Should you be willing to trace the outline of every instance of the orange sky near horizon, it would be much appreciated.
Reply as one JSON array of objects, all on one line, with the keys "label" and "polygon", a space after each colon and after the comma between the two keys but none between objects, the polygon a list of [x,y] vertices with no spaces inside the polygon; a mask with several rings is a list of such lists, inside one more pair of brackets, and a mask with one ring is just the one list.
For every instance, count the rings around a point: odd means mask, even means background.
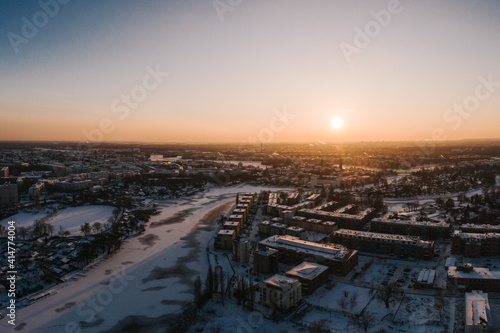
[{"label": "orange sky near horizon", "polygon": [[[140,3],[126,0],[119,2],[71,2],[27,43],[18,45],[17,54],[8,38],[0,39],[0,140],[34,141],[241,142],[331,142],[453,140],[480,138],[499,138],[500,111],[500,42],[500,4],[491,0],[475,3],[465,0],[414,1],[400,0],[397,11],[391,12],[390,1],[346,2],[285,0],[245,2],[222,14],[209,3],[146,0]],[[23,16],[30,18],[39,8],[36,2],[30,4],[12,3],[0,14],[2,35],[22,34]],[[330,123],[334,117],[343,118],[343,126],[336,131]],[[357,47],[357,52],[347,57],[342,45]],[[385,13],[390,13],[389,21],[383,27],[378,20]],[[378,26],[378,30],[367,37],[367,29]],[[360,46],[359,40],[368,39],[367,45]]]}]

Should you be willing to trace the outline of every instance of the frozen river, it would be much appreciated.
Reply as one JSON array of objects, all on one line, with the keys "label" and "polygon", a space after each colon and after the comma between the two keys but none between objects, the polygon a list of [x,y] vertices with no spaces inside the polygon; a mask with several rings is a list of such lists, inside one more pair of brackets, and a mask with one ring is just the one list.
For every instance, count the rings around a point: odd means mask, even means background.
[{"label": "frozen river", "polygon": [[[143,332],[164,332],[166,324],[172,319],[172,315],[193,299],[193,281],[198,275],[204,280],[208,266],[205,248],[216,227],[212,222],[221,214],[225,213],[234,204],[236,193],[253,192],[282,189],[277,188],[244,185],[235,187],[212,188],[208,191],[193,197],[181,200],[176,204],[163,207],[160,214],[152,218],[145,233],[126,241],[122,249],[83,274],[75,281],[71,281],[54,287],[57,293],[19,310],[17,314],[17,327],[27,332],[80,332],[122,332],[126,331]],[[0,326],[2,331],[10,326],[5,319],[1,319]]]}]

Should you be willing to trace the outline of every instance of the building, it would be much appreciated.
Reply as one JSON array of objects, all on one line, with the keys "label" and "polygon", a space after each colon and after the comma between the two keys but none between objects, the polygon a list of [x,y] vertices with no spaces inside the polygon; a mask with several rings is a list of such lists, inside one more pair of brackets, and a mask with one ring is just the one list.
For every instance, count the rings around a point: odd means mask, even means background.
[{"label": "building", "polygon": [[217,234],[214,241],[214,249],[232,250],[233,244],[233,240],[235,239],[236,235],[236,234],[235,230],[231,230],[221,229]]},{"label": "building", "polygon": [[263,249],[254,252],[254,271],[258,273],[266,275],[276,273],[278,272],[278,251],[273,249]]},{"label": "building", "polygon": [[250,205],[253,205],[254,203],[255,197],[255,193],[246,192],[248,193],[244,193],[242,196],[238,195],[237,198],[238,203],[248,201],[246,202],[250,202]]},{"label": "building", "polygon": [[230,230],[234,230],[236,233],[236,235],[239,235],[240,231],[240,224],[237,222],[232,222],[228,221],[223,224],[222,229]]},{"label": "building", "polygon": [[415,289],[433,288],[434,282],[436,275],[436,271],[432,269],[421,269],[419,273],[416,280],[414,285]]},{"label": "building", "polygon": [[491,325],[491,317],[490,306],[487,293],[480,291],[475,290],[465,294],[465,333],[480,333],[487,332]]},{"label": "building", "polygon": [[247,263],[249,260],[249,251],[250,253],[249,243],[247,239],[239,237],[236,237],[233,242],[233,260],[243,264]]},{"label": "building", "polygon": [[229,216],[227,220],[229,222],[237,222],[240,228],[241,227],[242,227],[244,222],[243,219],[244,216],[241,214],[233,214]]},{"label": "building", "polygon": [[344,276],[348,274],[358,263],[358,255],[357,251],[351,250],[341,245],[333,244],[323,244],[302,240],[296,237],[288,236],[280,236],[276,235],[263,240],[259,244],[260,247],[264,247],[274,249],[279,251],[279,260],[286,264],[297,265],[304,261],[315,262],[329,267],[329,273]]},{"label": "building", "polygon": [[414,221],[394,219],[375,218],[371,220],[371,231],[375,232],[413,236],[418,236],[424,239],[436,239],[449,238],[451,234],[451,225],[443,221],[442,222],[420,221]]},{"label": "building", "polygon": [[328,267],[320,264],[308,262],[304,262],[286,272],[286,275],[292,278],[296,279],[301,282],[303,294],[312,294],[327,281],[328,277]]},{"label": "building", "polygon": [[286,228],[286,235],[288,235],[296,237],[302,239],[305,232],[305,229],[304,229],[300,227],[293,226]]},{"label": "building", "polygon": [[39,182],[36,184],[32,185],[29,189],[29,194],[32,199],[36,199],[40,198],[41,194],[42,191],[44,187],[44,183]]},{"label": "building", "polygon": [[329,234],[333,233],[338,227],[336,223],[331,221],[327,221],[325,222],[319,219],[308,219],[304,217],[300,216],[294,216],[290,221],[289,226],[294,227],[298,227],[302,228],[307,231],[312,231]]},{"label": "building", "polygon": [[273,309],[288,310],[296,304],[302,299],[302,285],[298,280],[285,276],[277,274],[266,280],[260,288],[261,298],[261,303],[265,304]]},{"label": "building", "polygon": [[321,195],[318,193],[314,193],[316,194],[312,194],[305,199],[308,201],[314,202],[315,205],[318,205],[321,201]]},{"label": "building", "polygon": [[456,229],[452,242],[452,253],[461,255],[472,258],[478,258],[484,256],[500,256],[500,233],[466,233]]},{"label": "building", "polygon": [[480,224],[464,224],[459,227],[462,232],[465,233],[500,233],[500,225]]},{"label": "building", "polygon": [[474,267],[470,264],[467,263],[462,266],[454,266],[448,267],[448,275],[447,277],[449,286],[461,290],[482,290],[486,292],[500,292],[500,271],[491,271],[487,268],[478,267]]},{"label": "building", "polygon": [[423,241],[418,237],[387,234],[341,229],[333,232],[333,242],[343,245],[351,249],[355,249],[361,251],[387,255],[393,255],[402,258],[412,257],[418,259],[432,259],[434,252],[434,242],[430,241]]},{"label": "building", "polygon": [[18,186],[15,184],[6,184],[4,185],[0,185],[0,206],[13,204],[18,202]]},{"label": "building", "polygon": [[260,235],[270,235],[271,231],[271,222],[269,221],[260,221],[258,225],[258,231]]},{"label": "building", "polygon": [[302,209],[297,212],[297,215],[305,217],[309,219],[318,219],[324,221],[331,221],[336,222],[339,228],[344,228],[354,230],[363,230],[368,222],[375,212],[375,210],[371,208],[357,214],[352,214],[332,212],[316,209]]},{"label": "building", "polygon": [[247,210],[243,207],[247,207],[242,205],[238,209],[238,204],[235,209],[233,211],[231,216],[230,217],[234,215],[235,216],[242,216],[241,220],[242,226],[245,222],[247,217]]},{"label": "building", "polygon": [[270,234],[273,235],[286,235],[287,225],[280,223],[274,223],[270,225]]}]

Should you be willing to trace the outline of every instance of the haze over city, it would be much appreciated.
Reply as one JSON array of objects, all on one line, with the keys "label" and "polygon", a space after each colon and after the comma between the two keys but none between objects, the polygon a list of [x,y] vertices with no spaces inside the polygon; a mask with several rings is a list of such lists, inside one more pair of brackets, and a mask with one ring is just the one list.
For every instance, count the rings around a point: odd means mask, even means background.
[{"label": "haze over city", "polygon": [[[111,121],[102,137],[102,141],[181,142],[240,142],[268,127],[278,108],[292,115],[284,127],[273,133],[273,142],[312,142],[498,138],[500,96],[499,87],[500,30],[498,21],[500,7],[496,1],[336,1],[235,1],[231,4],[224,2],[180,1],[127,1],[69,1],[54,8],[48,7],[46,18],[35,14],[44,10],[38,2],[5,2],[0,17],[0,71],[0,112],[2,116],[0,140],[88,141],[99,136],[84,135],[99,127],[103,118]],[[140,98],[125,102],[124,94],[130,96],[136,86],[141,86],[150,71],[161,71],[160,81],[150,81],[151,90],[134,91]],[[478,102],[469,99],[469,109],[454,108],[456,104],[463,104],[485,80],[490,84],[479,92],[488,94]],[[336,131],[329,125],[335,116],[343,119],[343,127]]]}]

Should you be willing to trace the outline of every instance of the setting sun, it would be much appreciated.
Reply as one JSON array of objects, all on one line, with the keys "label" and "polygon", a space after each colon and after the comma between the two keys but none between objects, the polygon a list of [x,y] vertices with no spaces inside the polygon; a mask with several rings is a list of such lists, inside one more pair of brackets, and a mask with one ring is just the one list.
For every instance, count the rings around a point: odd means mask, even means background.
[{"label": "setting sun", "polygon": [[341,118],[337,117],[333,119],[331,123],[332,127],[336,129],[340,129],[341,128],[343,124],[343,120]]}]

